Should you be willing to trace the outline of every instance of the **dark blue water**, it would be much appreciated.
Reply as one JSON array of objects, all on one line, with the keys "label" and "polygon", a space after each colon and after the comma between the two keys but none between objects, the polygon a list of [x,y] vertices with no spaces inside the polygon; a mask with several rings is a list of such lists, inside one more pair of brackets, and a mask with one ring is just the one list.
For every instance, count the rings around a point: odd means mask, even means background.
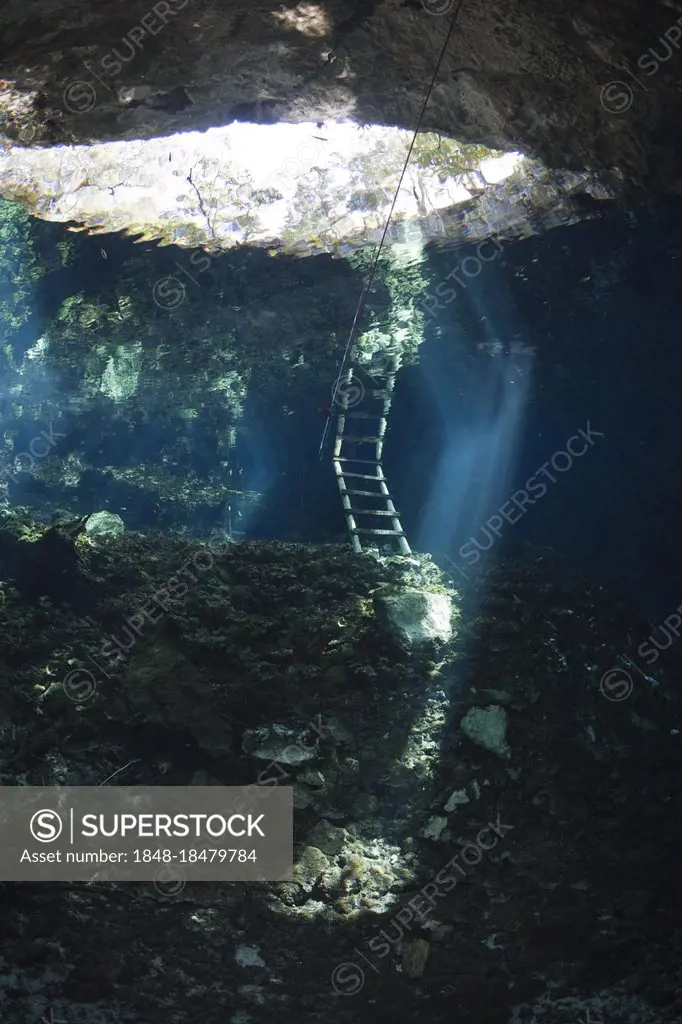
[{"label": "dark blue water", "polygon": [[[667,200],[505,245],[473,275],[462,274],[477,250],[472,246],[444,252],[432,246],[423,250],[421,272],[427,294],[446,295],[442,281],[458,272],[457,294],[425,317],[418,364],[399,371],[385,450],[385,469],[413,549],[432,552],[460,584],[493,560],[531,544],[555,548],[598,582],[615,587],[651,618],[664,617],[682,602],[681,493],[678,468],[682,415],[679,399],[682,223],[682,202]],[[131,530],[159,529],[196,535],[231,528],[245,536],[314,542],[347,540],[328,447],[320,460],[318,452],[334,380],[363,282],[362,269],[328,257],[271,259],[261,251],[242,251],[216,259],[175,319],[140,298],[140,316],[150,316],[153,347],[166,342],[170,355],[130,399],[117,403],[97,392],[79,407],[89,348],[107,335],[87,330],[73,350],[53,352],[44,371],[23,378],[27,399],[19,412],[8,369],[0,393],[6,460],[25,448],[52,417],[64,433],[53,452],[78,458],[77,484],[43,472],[18,472],[10,482],[8,500],[44,517],[65,508],[79,515],[102,508],[120,513]],[[36,283],[31,321],[8,334],[16,365],[53,322],[64,299],[79,292],[111,306],[132,281],[153,280],[175,259],[172,250],[137,246],[117,236],[102,240],[77,237],[73,261]],[[183,324],[200,323],[215,353],[244,349],[234,365],[249,379],[242,412],[209,390],[190,418],[177,419],[183,389],[196,373],[193,350],[183,348]],[[213,496],[167,501],[155,482],[161,468],[177,485],[214,486]],[[35,256],[53,251],[64,230],[34,222]],[[230,336],[216,330],[216,310],[234,309]],[[264,324],[247,347],[245,324],[256,316]],[[225,435],[231,423],[236,432],[226,460]],[[233,492],[260,494],[259,502],[245,501]],[[380,282],[377,301],[387,302]],[[290,369],[300,357],[306,366]]]},{"label": "dark blue water", "polygon": [[[446,553],[464,573],[474,568],[473,553],[494,542],[490,553],[528,543],[555,547],[585,571],[625,592],[646,614],[662,616],[682,601],[682,547],[679,536],[682,498],[678,473],[682,410],[679,398],[682,243],[682,205],[673,201],[554,231],[509,247],[429,322],[418,368],[406,369],[400,377],[387,456],[387,469],[404,510],[407,527],[426,549]],[[580,429],[591,435],[583,455],[552,459]],[[534,502],[506,504],[532,477],[535,481]],[[450,254],[431,257],[437,275],[445,276],[457,262]],[[475,459],[474,470],[464,468],[461,455],[468,447]],[[484,525],[503,505],[502,524]],[[471,355],[471,334],[477,335],[478,355]],[[586,442],[572,441],[571,450],[580,452]],[[480,509],[475,499],[489,491]]]}]

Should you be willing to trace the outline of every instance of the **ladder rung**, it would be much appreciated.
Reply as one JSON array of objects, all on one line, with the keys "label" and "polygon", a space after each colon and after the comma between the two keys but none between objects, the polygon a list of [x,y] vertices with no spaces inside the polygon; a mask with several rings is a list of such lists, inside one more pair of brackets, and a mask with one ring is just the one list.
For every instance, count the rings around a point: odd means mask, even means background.
[{"label": "ladder rung", "polygon": [[341,440],[345,442],[354,443],[373,443],[384,439],[383,437],[375,436],[363,436],[342,434],[341,436],[337,435],[337,440]]},{"label": "ladder rung", "polygon": [[[384,478],[373,475],[349,472],[343,472],[341,479],[342,478],[351,478],[376,481],[377,482],[385,482]],[[341,460],[337,459],[336,461],[358,461],[356,460]],[[381,492],[376,492],[378,496],[384,496],[379,493]],[[358,494],[363,492],[354,492]],[[375,492],[372,491],[373,496]],[[348,493],[354,493],[349,491]]]},{"label": "ladder rung", "polygon": [[403,537],[407,535],[402,531],[398,531],[379,529],[361,528],[356,528],[350,533],[359,534],[384,535],[386,536]]},{"label": "ladder rung", "polygon": [[[376,387],[366,387],[364,409],[350,409],[344,403],[338,413],[337,428],[332,457],[332,461],[354,552],[363,553],[362,536],[392,539],[403,556],[411,552],[382,469],[382,453],[388,426],[388,416],[394,391],[396,374],[400,366],[400,357],[392,351],[389,364],[373,374],[371,368],[357,367],[356,372],[363,369]],[[392,529],[360,527],[356,524],[363,521],[363,517],[376,517],[387,526],[390,518]],[[363,490],[348,484],[346,478],[378,484],[378,490]],[[348,442],[347,450],[355,452],[365,449],[363,454],[369,455],[368,447],[374,446],[373,457],[356,457],[352,455],[341,455],[344,442]],[[355,496],[374,499],[369,508],[355,508]],[[371,412],[371,398],[382,401],[381,407]],[[355,471],[362,466],[373,467],[374,473]],[[349,383],[353,377],[353,367],[346,372],[345,380]],[[357,357],[357,351],[354,347],[352,357],[354,362]],[[353,467],[354,472],[346,472],[346,465]],[[346,418],[357,422],[346,424]],[[361,434],[364,427],[369,433]],[[346,425],[351,432],[345,434]]]},{"label": "ladder rung", "polygon": [[346,514],[361,515],[390,516],[394,518],[398,518],[398,511],[393,512],[386,510],[350,508],[345,510]]},{"label": "ladder rung", "polygon": [[[334,456],[334,461],[339,462],[348,462],[360,464],[379,465],[379,462],[375,459],[368,459],[344,457],[340,457]],[[351,476],[355,474],[348,473],[343,475]],[[375,477],[371,477],[371,479],[375,479]]]},{"label": "ladder rung", "polygon": [[[345,489],[342,493],[349,495],[367,496],[369,497],[385,499],[391,499],[391,494],[385,494],[379,491],[371,491],[351,489]],[[379,478],[368,477],[368,479],[377,479],[379,482]],[[352,474],[346,474],[349,476]]]}]

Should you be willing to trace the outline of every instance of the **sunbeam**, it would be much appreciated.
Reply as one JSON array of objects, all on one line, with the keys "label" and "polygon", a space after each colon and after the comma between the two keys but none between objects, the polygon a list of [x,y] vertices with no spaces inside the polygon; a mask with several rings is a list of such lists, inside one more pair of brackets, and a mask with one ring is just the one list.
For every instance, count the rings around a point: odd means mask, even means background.
[{"label": "sunbeam", "polygon": [[524,417],[531,377],[532,353],[524,351],[522,358],[510,346],[497,342],[481,344],[473,365],[465,370],[466,378],[457,380],[430,377],[429,383],[445,427],[445,441],[436,467],[417,542],[418,549],[444,552],[466,578],[466,571],[461,565],[467,546],[470,552],[491,550],[497,537],[486,521],[497,506],[510,481],[523,431]]}]

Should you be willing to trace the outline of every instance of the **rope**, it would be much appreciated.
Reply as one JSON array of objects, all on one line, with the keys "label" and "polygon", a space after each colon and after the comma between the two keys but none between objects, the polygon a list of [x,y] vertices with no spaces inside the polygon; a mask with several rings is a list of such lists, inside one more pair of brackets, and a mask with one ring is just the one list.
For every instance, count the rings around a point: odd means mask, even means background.
[{"label": "rope", "polygon": [[[339,372],[335,382],[332,394],[332,407],[335,401],[348,357],[355,335],[358,322],[364,308],[375,273],[401,187],[420,128],[444,57],[464,1],[460,0],[457,5],[425,96],[419,116],[406,157],[378,247],[370,271],[359,298]],[[326,442],[332,415],[331,409],[327,417],[317,457],[321,459]]]}]

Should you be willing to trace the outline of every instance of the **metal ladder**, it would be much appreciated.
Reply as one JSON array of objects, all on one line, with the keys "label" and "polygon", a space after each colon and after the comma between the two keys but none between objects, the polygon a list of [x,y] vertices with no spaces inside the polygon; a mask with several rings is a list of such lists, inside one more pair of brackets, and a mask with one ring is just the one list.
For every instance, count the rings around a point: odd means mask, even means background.
[{"label": "metal ladder", "polygon": [[[376,387],[366,388],[358,381],[361,399],[349,410],[349,397],[352,392],[351,383],[356,373],[352,365],[339,378],[337,403],[340,407],[332,459],[349,532],[354,551],[363,552],[361,537],[376,537],[395,542],[400,555],[411,555],[411,550],[390,494],[381,464],[384,438],[396,375],[400,365],[399,355],[389,354],[382,371],[373,371],[370,379]],[[372,516],[379,520],[375,526],[358,526],[357,519],[372,521]],[[360,489],[353,483],[347,485],[347,480],[364,482],[363,487],[371,485],[374,489]],[[382,517],[390,525],[391,529],[379,528]],[[377,505],[364,507],[361,503],[371,498]],[[350,434],[345,433],[347,420],[351,421]],[[343,446],[353,446],[351,454],[344,454],[348,450]],[[361,446],[361,456],[356,457],[357,446]],[[363,467],[358,473],[356,467]]]}]

